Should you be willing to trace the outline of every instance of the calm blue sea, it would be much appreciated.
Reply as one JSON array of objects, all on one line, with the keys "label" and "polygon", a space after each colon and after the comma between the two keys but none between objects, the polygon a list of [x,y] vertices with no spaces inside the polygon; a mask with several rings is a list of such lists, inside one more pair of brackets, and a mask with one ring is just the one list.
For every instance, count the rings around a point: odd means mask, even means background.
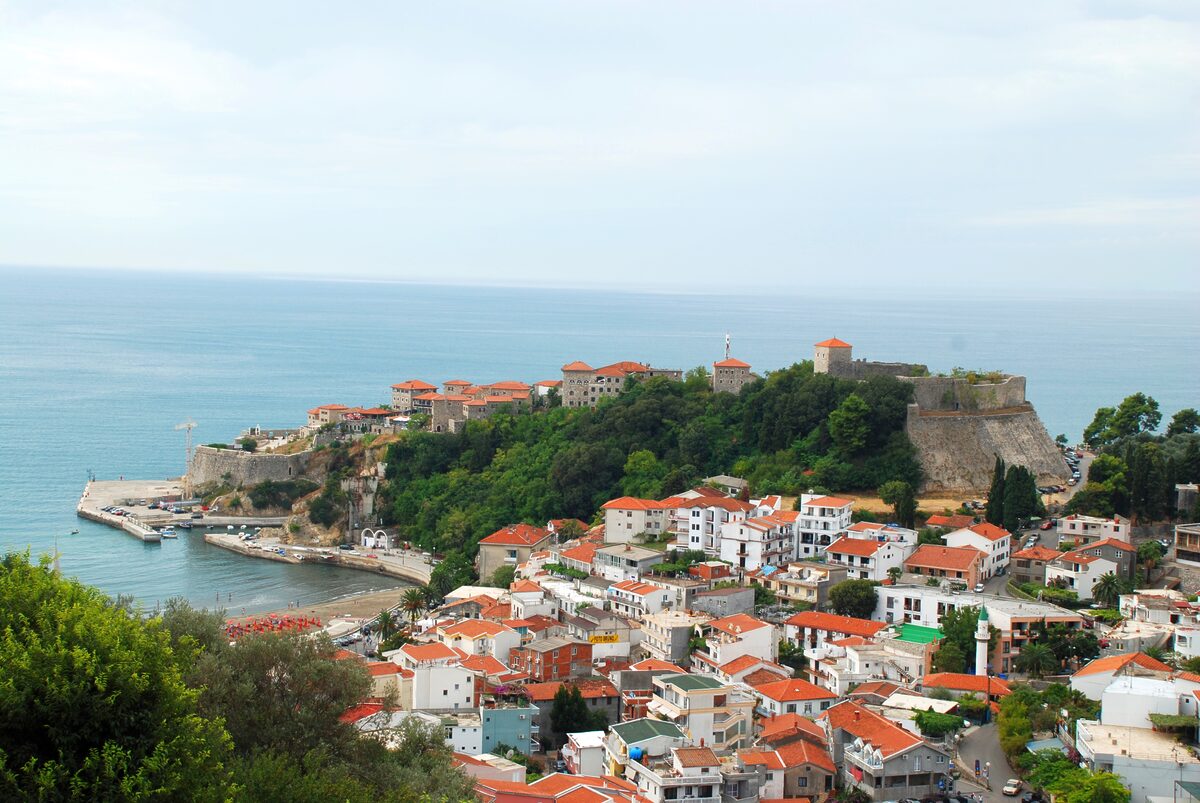
[{"label": "calm blue sea", "polygon": [[1042,298],[981,299],[879,296],[852,289],[841,295],[765,288],[757,295],[671,295],[572,290],[303,281],[38,270],[0,272],[0,549],[50,553],[58,535],[63,570],[112,593],[129,593],[147,605],[180,593],[201,604],[258,610],[386,586],[390,581],[365,573],[244,559],[183,535],[178,541],[149,546],[105,527],[76,519],[73,509],[90,469],[100,478],[160,478],[182,474],[185,443],[173,425],[193,417],[196,442],[228,441],[247,425],[300,426],[307,408],[322,403],[372,404],[388,401],[390,384],[407,378],[532,381],[558,377],[558,366],[577,358],[594,363],[630,359],[686,368],[721,358],[725,332],[732,336],[734,354],[762,371],[811,357],[811,343],[834,335],[854,344],[856,357],[924,362],[932,369],[995,368],[1028,376],[1028,392],[1051,433],[1077,437],[1096,409],[1139,389],[1157,398],[1168,416],[1182,406],[1200,406],[1200,327],[1195,293],[1158,300],[1061,301]]}]

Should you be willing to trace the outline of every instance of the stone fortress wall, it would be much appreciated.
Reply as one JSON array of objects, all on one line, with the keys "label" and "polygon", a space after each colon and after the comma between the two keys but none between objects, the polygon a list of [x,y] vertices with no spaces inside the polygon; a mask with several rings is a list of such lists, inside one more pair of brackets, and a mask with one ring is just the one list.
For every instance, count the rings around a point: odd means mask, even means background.
[{"label": "stone fortress wall", "polygon": [[197,446],[193,456],[190,477],[192,485],[197,487],[211,483],[216,484],[227,482],[234,486],[251,486],[268,480],[284,481],[305,476],[311,452],[307,451],[294,454],[261,454],[245,452],[239,449],[218,449],[207,446]]},{"label": "stone fortress wall", "polygon": [[814,370],[857,381],[873,375],[892,375],[913,385],[914,401],[908,408],[906,431],[916,450],[924,474],[921,492],[985,491],[989,486],[997,454],[1009,465],[1024,465],[1037,476],[1039,484],[1054,484],[1066,481],[1065,462],[1025,395],[1027,382],[1024,376],[1006,375],[996,382],[971,382],[965,377],[930,377],[924,364],[873,362],[853,359],[851,345],[835,338],[815,345]]}]

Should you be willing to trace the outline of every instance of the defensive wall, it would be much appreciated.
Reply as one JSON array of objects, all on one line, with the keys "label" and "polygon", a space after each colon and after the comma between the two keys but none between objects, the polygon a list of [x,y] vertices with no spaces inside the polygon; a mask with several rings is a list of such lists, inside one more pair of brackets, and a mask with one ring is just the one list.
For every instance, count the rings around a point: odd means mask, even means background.
[{"label": "defensive wall", "polygon": [[966,378],[933,376],[914,377],[908,376],[898,376],[901,380],[910,383],[914,390],[914,402],[924,411],[964,411],[971,412],[1006,409],[1026,405],[1026,379],[1022,376],[1008,375],[996,383],[971,383]]},{"label": "defensive wall", "polygon": [[193,455],[190,477],[193,486],[200,486],[211,483],[217,484],[226,482],[234,486],[252,486],[268,480],[275,481],[284,481],[304,476],[312,453],[307,451],[290,454],[251,453],[236,449],[219,449],[207,446],[198,446]]}]

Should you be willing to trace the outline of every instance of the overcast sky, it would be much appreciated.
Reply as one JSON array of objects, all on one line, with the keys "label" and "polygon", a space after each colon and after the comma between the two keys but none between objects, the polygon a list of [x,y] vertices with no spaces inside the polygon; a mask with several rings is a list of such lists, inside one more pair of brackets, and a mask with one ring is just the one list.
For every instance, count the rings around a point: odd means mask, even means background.
[{"label": "overcast sky", "polygon": [[697,290],[735,286],[768,292],[898,285],[1053,289],[1067,286],[1105,293],[1200,288],[1200,2],[745,2],[321,2],[0,2],[0,264],[116,267],[473,282],[576,283]]}]

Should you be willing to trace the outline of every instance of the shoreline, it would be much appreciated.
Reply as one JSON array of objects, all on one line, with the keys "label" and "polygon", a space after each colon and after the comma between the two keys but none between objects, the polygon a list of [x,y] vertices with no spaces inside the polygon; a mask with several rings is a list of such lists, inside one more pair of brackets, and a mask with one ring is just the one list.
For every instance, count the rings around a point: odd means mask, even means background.
[{"label": "shoreline", "polygon": [[361,592],[321,602],[305,604],[295,607],[260,611],[244,615],[234,615],[231,610],[225,610],[225,620],[231,622],[241,622],[269,616],[305,615],[319,618],[323,626],[327,626],[338,619],[372,619],[384,610],[392,608],[399,604],[406,591],[413,586],[407,586],[386,590]]}]

